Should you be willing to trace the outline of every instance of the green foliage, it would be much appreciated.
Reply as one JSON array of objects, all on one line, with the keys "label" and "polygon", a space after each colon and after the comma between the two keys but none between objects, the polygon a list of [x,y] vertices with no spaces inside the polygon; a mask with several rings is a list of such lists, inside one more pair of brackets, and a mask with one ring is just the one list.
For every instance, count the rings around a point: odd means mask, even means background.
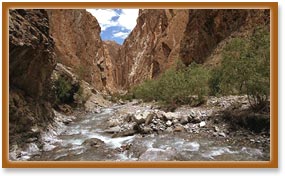
[{"label": "green foliage", "polygon": [[54,90],[56,99],[56,103],[65,103],[69,101],[70,101],[72,94],[73,94],[72,89],[72,84],[65,78],[61,76],[54,82]]},{"label": "green foliage", "polygon": [[56,104],[66,104],[79,105],[83,105],[88,99],[91,95],[91,92],[89,91],[84,90],[83,86],[79,82],[75,83],[72,84],[72,81],[69,79],[63,76],[59,76],[57,80],[54,81],[54,85],[53,88],[56,100]]},{"label": "green foliage", "polygon": [[247,38],[236,38],[231,41],[224,49],[222,55],[222,59],[221,66],[217,68],[212,71],[212,75],[209,81],[209,85],[211,90],[211,94],[215,95],[219,94],[223,95],[234,94],[247,94],[249,101],[253,108],[259,108],[263,106],[268,99],[270,92],[270,38],[269,31],[263,28],[257,28],[249,39]]},{"label": "green foliage", "polygon": [[195,101],[195,104],[199,104],[204,101],[204,96],[208,94],[208,81],[209,75],[207,70],[200,65],[193,63],[188,67],[181,67],[181,63],[178,62],[177,66],[181,69],[176,69],[172,68],[163,73],[158,79],[154,80],[147,80],[141,84],[133,88],[131,91],[132,96],[129,95],[127,96],[145,100],[146,101],[150,101],[154,100],[157,101],[161,101],[170,104],[191,104]]}]

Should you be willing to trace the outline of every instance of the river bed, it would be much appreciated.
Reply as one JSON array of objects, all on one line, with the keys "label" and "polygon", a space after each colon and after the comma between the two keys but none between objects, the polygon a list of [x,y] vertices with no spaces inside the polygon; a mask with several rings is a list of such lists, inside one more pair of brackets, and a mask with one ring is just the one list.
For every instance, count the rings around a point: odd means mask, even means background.
[{"label": "river bed", "polygon": [[113,117],[119,114],[122,109],[126,109],[136,111],[141,108],[147,109],[151,107],[134,106],[128,104],[124,105],[117,105],[107,108],[103,108],[97,113],[87,113],[82,117],[72,121],[67,124],[59,123],[56,129],[42,136],[43,146],[39,147],[32,143],[28,145],[28,149],[24,152],[22,152],[20,160],[45,161],[268,161],[270,158],[268,148],[264,148],[263,145],[250,142],[246,142],[242,139],[237,140],[232,137],[225,138],[223,137],[212,137],[207,130],[201,131],[200,133],[176,132],[169,133],[165,132],[148,134],[135,134],[128,136],[116,137],[105,131],[108,127],[108,120]]}]

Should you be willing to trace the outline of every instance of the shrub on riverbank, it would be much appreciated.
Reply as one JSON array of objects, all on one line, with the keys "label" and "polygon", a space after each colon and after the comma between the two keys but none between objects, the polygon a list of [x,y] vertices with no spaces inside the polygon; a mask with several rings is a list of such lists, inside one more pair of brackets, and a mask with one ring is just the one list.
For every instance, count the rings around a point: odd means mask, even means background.
[{"label": "shrub on riverbank", "polygon": [[83,84],[77,81],[73,82],[68,78],[64,76],[60,76],[54,81],[53,86],[54,84],[53,89],[55,97],[55,101],[56,105],[65,104],[67,104],[75,106],[75,105],[80,107],[81,106],[86,102],[91,95],[90,96],[90,91],[89,93],[87,88],[86,90],[83,86]]},{"label": "shrub on riverbank", "polygon": [[147,80],[134,88],[124,97],[140,99],[147,101],[160,101],[169,104],[201,104],[206,96],[211,95],[242,95],[246,94],[253,109],[259,110],[267,105],[270,92],[270,34],[267,29],[258,27],[249,38],[236,38],[232,40],[225,47],[222,52],[222,58],[221,65],[211,70],[206,68],[201,65],[194,63],[187,67],[180,62],[178,62],[175,68],[172,68],[161,74],[159,78],[152,80]]},{"label": "shrub on riverbank", "polygon": [[227,95],[231,94],[234,95],[247,94],[249,102],[254,109],[258,109],[263,108],[266,104],[268,100],[270,93],[270,38],[269,31],[263,28],[257,28],[253,33],[253,35],[249,38],[237,38],[232,40],[224,49],[222,55],[222,59],[221,66],[216,68],[212,72],[210,81],[209,81],[211,90],[210,92],[214,95]]},{"label": "shrub on riverbank", "polygon": [[[199,104],[203,102],[205,95],[207,95],[209,90],[208,86],[208,82],[209,74],[208,70],[204,68],[200,65],[193,62],[189,67],[179,68],[181,69],[172,68],[168,70],[164,73],[157,79],[152,80],[148,80],[137,86],[132,89],[131,92],[133,98],[142,99],[145,101],[152,101],[152,100],[164,102],[168,104]],[[179,62],[178,65],[182,65]]]}]

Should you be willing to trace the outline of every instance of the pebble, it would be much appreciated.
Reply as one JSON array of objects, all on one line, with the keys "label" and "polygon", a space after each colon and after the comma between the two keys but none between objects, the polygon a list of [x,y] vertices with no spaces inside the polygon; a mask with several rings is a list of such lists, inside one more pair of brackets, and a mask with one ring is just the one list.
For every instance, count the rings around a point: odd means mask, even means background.
[{"label": "pebble", "polygon": [[172,123],[169,119],[166,123],[167,126],[171,126],[172,124]]},{"label": "pebble", "polygon": [[218,133],[219,136],[226,137],[226,134],[223,132]]},{"label": "pebble", "polygon": [[201,127],[205,127],[206,126],[206,122],[204,121],[200,122],[199,125],[200,129]]},{"label": "pebble", "polygon": [[169,133],[173,132],[173,129],[170,127],[168,127],[165,131]]},{"label": "pebble", "polygon": [[221,130],[216,126],[214,126],[214,130],[215,132],[219,132]]}]

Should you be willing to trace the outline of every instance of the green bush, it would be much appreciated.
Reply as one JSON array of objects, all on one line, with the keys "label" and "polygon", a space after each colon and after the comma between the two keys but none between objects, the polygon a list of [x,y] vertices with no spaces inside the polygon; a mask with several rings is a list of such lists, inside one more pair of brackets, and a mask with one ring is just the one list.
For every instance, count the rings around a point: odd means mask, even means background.
[{"label": "green bush", "polygon": [[204,101],[204,96],[208,94],[209,89],[208,88],[208,77],[209,79],[208,71],[200,65],[193,63],[188,67],[181,67],[181,63],[178,63],[180,69],[172,68],[168,70],[164,73],[157,79],[153,80],[147,80],[141,84],[135,87],[131,91],[132,97],[145,100],[143,101],[150,101],[154,100],[157,101],[161,101],[170,104],[199,104]]},{"label": "green bush", "polygon": [[236,38],[231,41],[224,49],[222,55],[222,59],[221,66],[213,70],[211,74],[212,75],[209,81],[209,86],[213,95],[246,94],[250,103],[253,108],[261,108],[265,103],[268,99],[270,92],[270,38],[269,31],[264,28],[257,28],[253,33],[250,38]]},{"label": "green bush", "polygon": [[78,82],[72,83],[72,80],[64,76],[59,76],[54,82],[54,84],[53,89],[56,100],[56,104],[62,104],[81,105],[85,103],[91,95],[91,93],[87,91],[84,91],[84,89],[80,83],[81,82]]},{"label": "green bush", "polygon": [[56,103],[64,103],[69,102],[72,96],[73,96],[72,85],[67,79],[61,76],[54,82],[54,90],[56,99]]}]

